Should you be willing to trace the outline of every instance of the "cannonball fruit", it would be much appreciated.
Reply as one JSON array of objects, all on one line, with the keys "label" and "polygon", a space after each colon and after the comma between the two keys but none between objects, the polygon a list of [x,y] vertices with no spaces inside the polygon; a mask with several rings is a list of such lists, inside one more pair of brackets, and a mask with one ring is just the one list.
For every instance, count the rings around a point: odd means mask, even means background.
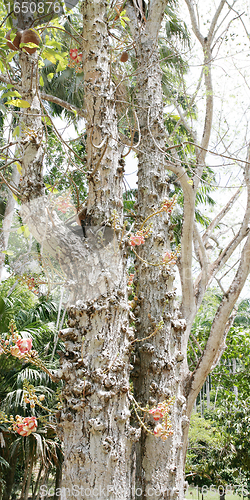
[{"label": "cannonball fruit", "polygon": [[128,52],[124,51],[121,55],[120,60],[122,62],[126,62],[128,59]]},{"label": "cannonball fruit", "polygon": [[[21,37],[21,43],[26,43],[24,44],[33,43],[39,46],[40,40],[40,38],[38,34],[35,30],[31,29],[27,29],[23,31]],[[27,53],[31,54],[35,53],[37,49],[36,47],[32,48],[28,47],[23,47],[23,51],[24,49]]]},{"label": "cannonball fruit", "polygon": [[10,30],[6,35],[6,42],[8,47],[12,50],[18,50],[20,42],[21,42],[22,31],[17,31],[15,38],[14,38],[12,42],[10,36],[12,32],[12,30]]}]

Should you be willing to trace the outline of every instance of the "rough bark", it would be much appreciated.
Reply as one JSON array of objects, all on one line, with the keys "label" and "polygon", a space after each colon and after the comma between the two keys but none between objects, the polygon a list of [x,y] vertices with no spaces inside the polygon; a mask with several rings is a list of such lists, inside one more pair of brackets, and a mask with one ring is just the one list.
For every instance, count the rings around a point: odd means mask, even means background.
[{"label": "rough bark", "polygon": [[[136,400],[144,407],[148,404],[156,405],[174,395],[175,399],[171,412],[173,436],[164,441],[149,434],[143,428],[140,440],[135,446],[135,463],[136,491],[131,493],[131,499],[184,499],[184,477],[183,473],[184,459],[182,452],[182,439],[183,425],[186,425],[185,414],[185,390],[183,382],[187,369],[182,343],[182,335],[186,322],[181,318],[175,303],[175,295],[173,266],[151,265],[161,262],[167,250],[170,250],[169,231],[169,216],[165,213],[152,219],[151,235],[137,251],[139,256],[135,263],[136,274],[134,280],[138,299],[134,310],[136,327],[135,366],[132,375]],[[145,219],[160,208],[162,202],[168,198],[168,180],[164,149],[165,145],[165,135],[163,119],[162,74],[159,63],[158,44],[158,32],[165,6],[163,2],[150,15],[143,33],[137,28],[132,9],[128,11],[128,16],[134,24],[134,35],[138,64],[137,99],[137,110],[141,139],[138,155],[137,230]],[[144,339],[153,333],[160,321],[164,324],[150,339]],[[147,423],[154,430],[153,419]],[[157,23],[154,21],[157,14]]]},{"label": "rough bark", "polygon": [[[5,257],[6,254],[1,252],[8,250],[8,245],[11,226],[12,224],[15,205],[15,200],[12,193],[10,189],[8,189],[8,195],[7,200],[2,227],[0,238],[0,282],[2,281],[3,277]],[[20,178],[20,175],[15,165],[12,174],[11,184],[18,188]]]},{"label": "rough bark", "polygon": [[[129,465],[132,441],[138,437],[138,431],[130,427],[129,420],[130,415],[128,394],[129,386],[129,359],[131,342],[133,332],[129,325],[123,247],[117,244],[120,233],[119,225],[122,221],[122,166],[119,161],[117,121],[115,112],[113,83],[110,78],[109,45],[107,26],[107,3],[100,0],[93,1],[87,0],[83,3],[84,61],[84,80],[86,111],[87,139],[87,158],[89,185],[89,192],[85,214],[85,223],[88,227],[107,223],[111,226],[110,217],[118,215],[113,241],[107,250],[103,270],[105,274],[109,262],[115,267],[116,279],[111,279],[103,292],[97,290],[90,301],[87,295],[79,293],[76,302],[69,309],[69,328],[60,333],[65,342],[66,353],[62,358],[61,375],[65,383],[63,394],[66,402],[61,417],[65,454],[62,498],[70,498],[74,487],[81,491],[84,499],[93,496],[98,499],[129,499],[131,485]],[[93,273],[97,263],[93,259],[89,267],[89,273]]]},{"label": "rough bark", "polygon": [[22,86],[22,98],[30,103],[30,107],[23,111],[21,122],[21,126],[23,130],[19,144],[19,154],[21,158],[22,176],[20,183],[21,197],[24,203],[38,198],[44,194],[44,186],[42,178],[42,169],[44,150],[42,143],[43,133],[43,128],[41,118],[41,114],[40,101],[38,95],[38,77],[37,56],[35,53],[32,57],[25,53],[20,53],[19,60],[21,68]]}]

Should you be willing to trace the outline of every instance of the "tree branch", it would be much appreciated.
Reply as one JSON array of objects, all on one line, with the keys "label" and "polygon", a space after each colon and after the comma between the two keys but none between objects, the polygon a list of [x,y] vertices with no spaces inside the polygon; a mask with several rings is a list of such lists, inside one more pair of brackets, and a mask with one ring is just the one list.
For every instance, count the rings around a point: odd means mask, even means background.
[{"label": "tree branch", "polygon": [[[245,179],[248,190],[247,204],[246,210],[241,228],[235,239],[231,241],[227,248],[219,258],[211,265],[213,266],[212,273],[208,269],[208,274],[207,285],[214,275],[226,261],[241,241],[247,234],[247,237],[239,262],[238,268],[235,276],[228,291],[224,293],[222,301],[217,310],[211,328],[209,337],[206,346],[197,366],[190,378],[187,380],[187,384],[189,393],[188,402],[188,413],[191,412],[193,404],[198,393],[207,376],[216,360],[220,347],[229,328],[228,326],[230,321],[228,319],[233,308],[241,292],[250,271],[250,236],[248,226],[250,218],[250,163],[247,163],[245,171]],[[247,160],[250,161],[250,148],[248,148]],[[230,207],[234,201],[233,197],[228,204]]]},{"label": "tree branch", "polygon": [[203,353],[200,359],[197,367],[192,374],[189,383],[188,413],[191,411],[194,401],[199,391],[211,369],[221,345],[229,316],[241,292],[250,271],[250,236],[249,234],[243,249],[237,272],[229,289],[224,295],[221,303],[218,308],[211,327],[210,335]]},{"label": "tree branch", "polygon": [[[45,93],[41,93],[41,99],[50,102],[52,102],[71,112],[75,113],[79,116],[84,117],[85,113],[83,109],[80,109],[69,103],[52,95],[47,94]],[[11,84],[14,87],[20,92],[21,92],[22,88],[20,84],[12,81],[7,77],[3,75],[0,75],[0,81],[6,84],[7,85]]]},{"label": "tree branch", "polygon": [[226,2],[226,0],[221,0],[221,1],[216,11],[211,23],[209,31],[207,37],[209,44],[212,42],[213,37],[215,33],[215,29],[218,19],[223,8]]},{"label": "tree branch", "polygon": [[192,0],[185,0],[186,3],[188,8],[192,25],[192,28],[197,38],[200,42],[202,45],[204,41],[204,38],[201,33],[199,29],[195,13]]},{"label": "tree branch", "polygon": [[204,295],[206,288],[207,284],[208,266],[208,262],[206,250],[200,234],[196,223],[194,223],[194,240],[198,241],[199,249],[199,258],[201,266],[201,275],[197,289],[195,294],[196,298],[196,308],[198,309],[200,305]]},{"label": "tree branch", "polygon": [[226,205],[213,220],[209,225],[206,230],[202,237],[203,243],[206,244],[211,234],[214,229],[229,211],[232,207],[235,202],[239,197],[241,193],[241,189],[238,189],[235,194],[234,194]]},{"label": "tree branch", "polygon": [[45,93],[41,93],[41,99],[50,102],[52,102],[71,112],[75,113],[79,116],[85,117],[85,111],[74,106],[65,101],[62,100],[52,95],[49,95]]},{"label": "tree branch", "polygon": [[168,0],[153,0],[150,2],[149,13],[149,14],[146,25],[146,29],[150,36],[155,39],[158,35],[165,9],[168,3]]}]

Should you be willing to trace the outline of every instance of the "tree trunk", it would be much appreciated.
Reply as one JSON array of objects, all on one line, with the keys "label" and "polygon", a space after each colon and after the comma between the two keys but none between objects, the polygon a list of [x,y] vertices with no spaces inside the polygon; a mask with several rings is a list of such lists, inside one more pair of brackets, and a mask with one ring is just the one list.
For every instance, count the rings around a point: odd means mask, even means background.
[{"label": "tree trunk", "polygon": [[[138,298],[134,312],[136,319],[136,335],[139,341],[136,345],[135,367],[132,374],[136,400],[144,407],[148,404],[155,405],[176,396],[171,411],[171,418],[173,435],[164,441],[159,437],[152,436],[143,429],[140,441],[135,445],[136,469],[136,490],[130,498],[147,500],[163,498],[184,500],[184,483],[183,428],[186,424],[185,411],[185,377],[188,372],[182,341],[182,333],[185,328],[185,323],[175,305],[174,271],[172,265],[162,265],[164,255],[170,250],[169,231],[169,214],[163,213],[152,218],[151,235],[138,250],[139,257],[136,262],[136,275],[134,281]],[[166,140],[163,121],[162,74],[159,63],[158,46],[158,32],[152,32],[152,23],[149,19],[143,32],[135,32],[138,67],[137,108],[141,137],[138,155],[138,216],[136,229],[138,230],[145,219],[160,208],[162,203],[168,198],[167,167],[164,150]],[[153,333],[161,321],[163,326],[154,334]],[[127,17],[132,18],[130,10]],[[155,266],[148,263],[161,264]],[[151,339],[146,338],[152,334]]]},{"label": "tree trunk", "polygon": [[35,458],[33,453],[29,462],[27,478],[26,487],[25,489],[24,500],[28,500],[29,492],[31,481],[33,469],[34,458]]},{"label": "tree trunk", "polygon": [[[15,200],[12,193],[9,188],[8,192],[8,196],[3,220],[2,229],[0,236],[0,283],[3,278],[3,276],[5,257],[7,255],[1,252],[8,250],[8,244],[11,226],[12,224],[15,205]],[[18,187],[20,176],[16,166],[14,166],[13,169],[12,177],[11,181],[11,185]]]},{"label": "tree trunk", "polygon": [[37,500],[37,491],[38,489],[41,476],[44,465],[42,461],[41,461],[35,485],[32,497],[32,500]]},{"label": "tree trunk", "polygon": [[[93,255],[88,274],[93,276],[93,293],[83,293],[80,265],[77,271],[78,292],[75,297],[75,304],[69,308],[69,328],[60,333],[65,342],[66,352],[62,359],[61,375],[65,382],[63,393],[65,404],[61,417],[65,457],[63,468],[62,499],[72,497],[73,491],[82,493],[83,498],[128,500],[131,486],[129,466],[131,449],[130,442],[137,437],[138,431],[130,427],[129,420],[130,415],[128,394],[129,386],[129,366],[130,342],[134,332],[129,326],[126,284],[124,248],[117,242],[121,234],[120,225],[122,221],[122,167],[119,162],[117,123],[114,102],[114,88],[110,78],[109,43],[107,27],[107,2],[102,0],[86,0],[83,5],[84,67],[85,99],[87,134],[87,159],[89,183],[89,193],[85,216],[85,225],[94,229],[102,224],[109,224],[112,237],[111,243],[107,243],[101,256]],[[94,275],[101,258],[102,275]],[[101,279],[104,287],[99,288]],[[113,219],[113,229],[109,219]]]},{"label": "tree trunk", "polygon": [[60,495],[62,480],[62,465],[61,461],[58,460],[56,468],[55,486],[54,499],[55,500],[61,500],[61,495]]}]

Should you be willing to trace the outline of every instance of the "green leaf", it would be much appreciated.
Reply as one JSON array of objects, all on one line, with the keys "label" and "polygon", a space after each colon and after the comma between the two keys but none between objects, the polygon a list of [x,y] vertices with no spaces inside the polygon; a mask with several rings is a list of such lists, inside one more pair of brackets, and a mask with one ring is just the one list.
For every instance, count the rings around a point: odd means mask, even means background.
[{"label": "green leaf", "polygon": [[39,45],[36,44],[32,42],[29,42],[25,43],[20,43],[19,48],[27,48],[25,47],[32,48],[37,48],[35,49],[39,48]]},{"label": "green leaf", "polygon": [[50,191],[56,194],[59,192],[57,189],[49,184],[45,183],[46,188]]},{"label": "green leaf", "polygon": [[13,29],[12,28],[12,20],[9,16],[6,23],[6,26],[7,30]]},{"label": "green leaf", "polygon": [[50,126],[51,125],[51,121],[49,117],[45,116],[43,118],[42,116],[42,121],[45,123]]},{"label": "green leaf", "polygon": [[6,114],[7,111],[5,106],[0,103],[0,109],[3,114]]},{"label": "green leaf", "polygon": [[19,137],[20,135],[20,126],[16,126],[13,131],[12,136],[15,137]]},{"label": "green leaf", "polygon": [[30,103],[28,101],[21,99],[17,99],[9,101],[6,104],[15,106],[21,108],[28,108],[30,107]]},{"label": "green leaf", "polygon": [[21,97],[21,95],[18,91],[14,90],[16,91],[11,91],[4,93],[1,97],[1,98],[12,97]]},{"label": "green leaf", "polygon": [[17,230],[17,234],[19,234],[19,235],[23,233],[21,232],[24,232],[25,227],[23,226],[19,227]]},{"label": "green leaf", "polygon": [[27,238],[29,237],[30,233],[28,226],[26,226],[24,230],[24,237]]},{"label": "green leaf", "polygon": [[12,51],[12,53],[8,54],[7,58],[6,56],[6,61],[7,63],[11,62],[11,61],[14,57],[17,51]]},{"label": "green leaf", "polygon": [[59,62],[57,66],[56,71],[57,72],[64,71],[62,70],[66,69],[67,65],[68,65],[68,61],[66,60],[59,60]]},{"label": "green leaf", "polygon": [[44,50],[42,54],[42,58],[45,59],[49,60],[51,63],[56,64],[55,51],[51,49],[48,49]]},{"label": "green leaf", "polygon": [[42,76],[40,76],[39,81],[41,87],[45,86],[44,85],[44,81]]},{"label": "green leaf", "polygon": [[19,173],[20,173],[21,176],[22,174],[22,167],[20,163],[19,162],[15,162],[15,164]]},{"label": "green leaf", "polygon": [[10,39],[12,43],[15,38],[17,33],[17,30],[12,30],[10,34]]},{"label": "green leaf", "polygon": [[19,235],[23,233],[24,237],[27,238],[29,237],[30,233],[28,226],[26,224],[22,226],[17,229],[17,234],[19,234]]},{"label": "green leaf", "polygon": [[49,73],[47,76],[48,81],[51,82],[52,78],[53,80],[54,74],[55,73]]},{"label": "green leaf", "polygon": [[[5,302],[3,298],[1,296],[0,298],[0,314],[2,314],[4,310],[5,306]],[[4,253],[3,251],[2,253]]]}]

